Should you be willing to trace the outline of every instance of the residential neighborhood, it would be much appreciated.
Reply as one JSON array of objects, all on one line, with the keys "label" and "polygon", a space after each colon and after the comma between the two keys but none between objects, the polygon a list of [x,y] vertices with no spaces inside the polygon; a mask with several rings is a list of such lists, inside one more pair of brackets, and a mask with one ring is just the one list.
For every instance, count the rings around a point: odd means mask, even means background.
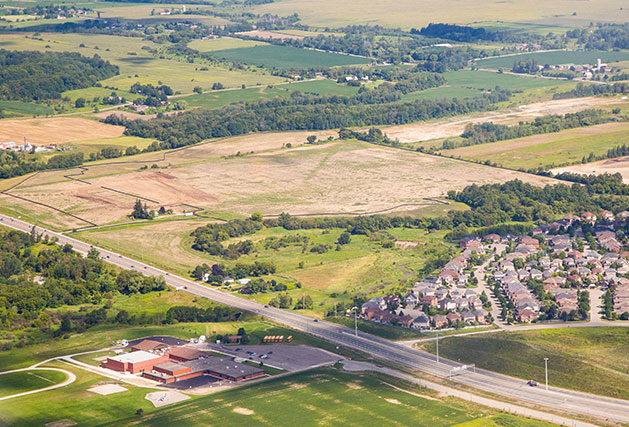
[{"label": "residential neighborhood", "polygon": [[629,318],[629,251],[622,251],[626,240],[624,231],[629,212],[622,212],[615,216],[609,211],[603,210],[597,214],[585,212],[579,216],[569,215],[548,225],[533,228],[528,235],[499,235],[494,233],[481,236],[469,236],[460,240],[461,254],[445,264],[437,276],[418,281],[404,297],[389,295],[372,298],[361,306],[361,316],[364,320],[416,329],[435,329],[490,324],[498,319],[507,323],[525,323],[556,320],[587,320],[590,315],[590,297],[588,289],[599,289],[606,292],[610,307],[605,316],[608,320]]}]

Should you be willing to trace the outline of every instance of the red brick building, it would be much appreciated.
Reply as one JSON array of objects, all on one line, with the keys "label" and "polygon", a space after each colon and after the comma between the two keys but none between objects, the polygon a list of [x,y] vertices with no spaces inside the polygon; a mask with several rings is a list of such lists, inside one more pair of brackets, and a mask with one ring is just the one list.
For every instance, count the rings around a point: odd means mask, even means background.
[{"label": "red brick building", "polygon": [[114,370],[120,372],[128,372],[134,374],[152,370],[154,366],[168,361],[168,355],[164,354],[156,354],[143,351],[133,351],[133,352],[121,354],[113,357],[108,357],[106,361],[101,364],[102,367]]}]

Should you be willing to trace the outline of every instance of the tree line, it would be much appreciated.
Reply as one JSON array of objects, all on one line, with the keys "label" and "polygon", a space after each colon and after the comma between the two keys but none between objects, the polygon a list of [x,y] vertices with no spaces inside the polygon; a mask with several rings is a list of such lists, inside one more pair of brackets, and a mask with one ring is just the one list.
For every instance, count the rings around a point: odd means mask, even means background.
[{"label": "tree line", "polygon": [[509,91],[497,89],[480,97],[460,99],[447,99],[419,100],[414,102],[373,105],[358,104],[358,98],[338,96],[318,96],[293,93],[289,99],[275,99],[248,104],[234,105],[212,110],[196,110],[168,116],[162,116],[149,120],[134,120],[130,121],[115,115],[108,116],[105,123],[125,125],[125,134],[157,139],[163,142],[159,145],[163,149],[179,147],[196,143],[209,138],[239,135],[253,132],[299,130],[319,130],[360,126],[370,126],[402,124],[490,109],[495,102],[506,101],[512,95]]},{"label": "tree line", "polygon": [[102,59],[96,54],[90,59],[77,53],[59,52],[12,51],[0,49],[0,100],[33,100],[37,101],[60,98],[62,92],[90,87],[100,81],[119,74],[119,68]]}]

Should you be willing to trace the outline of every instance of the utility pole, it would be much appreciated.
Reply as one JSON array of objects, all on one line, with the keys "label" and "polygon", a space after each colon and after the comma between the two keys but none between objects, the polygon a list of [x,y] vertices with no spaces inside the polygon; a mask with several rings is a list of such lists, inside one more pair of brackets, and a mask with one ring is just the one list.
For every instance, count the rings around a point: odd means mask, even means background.
[{"label": "utility pole", "polygon": [[548,362],[549,358],[544,358],[545,364],[545,386],[547,392],[548,390]]}]

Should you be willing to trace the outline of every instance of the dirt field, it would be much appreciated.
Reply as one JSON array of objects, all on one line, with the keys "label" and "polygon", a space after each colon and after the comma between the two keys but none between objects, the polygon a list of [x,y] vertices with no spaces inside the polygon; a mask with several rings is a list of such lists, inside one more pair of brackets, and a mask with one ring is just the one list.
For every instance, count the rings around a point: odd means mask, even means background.
[{"label": "dirt field", "polygon": [[0,141],[12,141],[23,144],[24,138],[29,142],[36,145],[44,145],[50,143],[62,143],[88,139],[120,137],[123,133],[124,127],[105,124],[86,119],[65,117],[61,118],[21,119],[5,119],[0,121]]},{"label": "dirt field", "polygon": [[599,174],[608,173],[612,174],[619,173],[622,175],[624,183],[629,184],[629,157],[621,157],[623,158],[610,159],[584,164],[575,165],[566,167],[558,168],[552,170],[553,173],[570,172],[589,175],[594,174]]},{"label": "dirt field", "polygon": [[463,133],[465,126],[470,123],[480,123],[490,121],[499,124],[511,125],[523,121],[531,120],[537,117],[546,115],[571,113],[590,108],[594,108],[608,105],[613,101],[609,98],[588,97],[562,100],[557,100],[520,106],[518,109],[505,111],[485,113],[428,122],[396,126],[382,129],[390,137],[408,143],[457,136]]},{"label": "dirt field", "polygon": [[290,34],[278,33],[276,32],[257,30],[250,31],[237,33],[235,33],[243,36],[247,36],[259,38],[274,39],[286,39],[301,40],[305,37]]}]

